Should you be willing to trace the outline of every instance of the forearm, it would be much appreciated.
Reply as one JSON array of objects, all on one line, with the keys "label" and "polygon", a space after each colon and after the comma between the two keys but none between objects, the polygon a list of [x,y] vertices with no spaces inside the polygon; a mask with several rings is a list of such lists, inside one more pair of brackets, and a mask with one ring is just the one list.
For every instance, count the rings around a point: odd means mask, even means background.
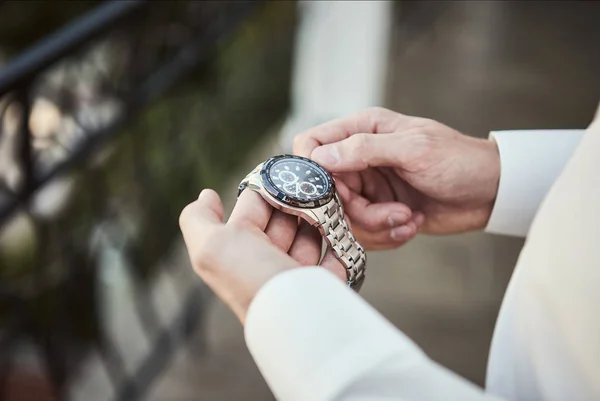
[{"label": "forearm", "polygon": [[245,331],[249,349],[262,373],[278,400],[287,401],[372,400],[384,397],[407,400],[490,400],[479,388],[434,363],[408,338],[400,332],[358,296],[321,268],[305,268],[290,271],[275,277],[260,290],[249,310]]}]

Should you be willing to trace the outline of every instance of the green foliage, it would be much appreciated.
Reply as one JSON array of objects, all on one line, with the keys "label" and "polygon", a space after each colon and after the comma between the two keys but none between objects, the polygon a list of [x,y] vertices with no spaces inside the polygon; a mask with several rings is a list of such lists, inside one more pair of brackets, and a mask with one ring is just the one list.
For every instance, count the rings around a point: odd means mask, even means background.
[{"label": "green foliage", "polygon": [[88,0],[68,1],[64,0],[40,1],[8,1],[0,3],[0,50],[12,55],[32,45],[45,36],[53,32],[82,14],[92,9],[101,2],[97,0]]},{"label": "green foliage", "polygon": [[[99,260],[96,248],[90,246],[95,231],[101,225],[111,224],[111,239],[117,249],[121,249],[135,274],[147,283],[160,260],[179,236],[178,216],[183,207],[197,196],[203,187],[220,188],[237,165],[268,130],[283,117],[289,106],[290,73],[296,10],[295,4],[288,2],[266,3],[261,11],[252,17],[232,39],[221,43],[212,56],[210,65],[194,73],[149,107],[113,141],[101,151],[107,155],[101,164],[88,163],[69,173],[76,185],[67,210],[56,218],[39,225],[30,242],[36,250],[27,249],[28,255],[36,255],[35,264],[57,271],[70,279],[61,281],[58,287],[49,287],[30,300],[41,327],[50,326],[56,313],[77,324],[74,331],[80,339],[94,338],[97,333],[97,297],[95,293]],[[64,297],[69,298],[68,307],[64,311]],[[13,260],[25,255],[12,255]]]},{"label": "green foliage", "polygon": [[239,162],[258,140],[288,109],[295,8],[291,3],[271,3],[264,11],[246,24],[233,41],[223,45],[215,55],[213,64],[192,80],[193,84],[180,85],[168,97],[151,107],[119,145],[120,153],[115,159],[121,158],[119,165],[129,162],[132,171],[122,176],[122,170],[108,172],[119,186],[125,176],[134,177],[130,184],[138,189],[136,195],[129,199],[131,209],[141,212],[141,227],[129,251],[137,271],[144,277],[166,251],[174,238],[178,237],[178,216],[183,207],[197,196],[202,187],[219,188]]}]

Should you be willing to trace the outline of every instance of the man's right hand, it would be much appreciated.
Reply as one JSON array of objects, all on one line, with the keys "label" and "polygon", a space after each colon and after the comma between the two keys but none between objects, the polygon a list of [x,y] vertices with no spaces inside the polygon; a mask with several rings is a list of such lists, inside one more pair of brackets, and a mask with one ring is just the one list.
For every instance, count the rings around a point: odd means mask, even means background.
[{"label": "man's right hand", "polygon": [[387,249],[396,247],[411,239],[419,231],[431,234],[449,234],[484,228],[490,216],[496,196],[500,173],[500,162],[497,146],[493,141],[469,137],[433,120],[403,115],[386,109],[372,108],[348,117],[332,121],[309,130],[297,136],[294,142],[294,153],[311,158],[322,165],[334,175],[338,189],[354,232],[362,244],[369,249]]}]

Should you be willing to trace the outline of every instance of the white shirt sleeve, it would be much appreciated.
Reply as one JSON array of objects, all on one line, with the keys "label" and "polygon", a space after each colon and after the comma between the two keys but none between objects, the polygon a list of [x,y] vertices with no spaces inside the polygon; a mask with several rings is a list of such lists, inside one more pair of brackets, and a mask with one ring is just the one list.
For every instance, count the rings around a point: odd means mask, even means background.
[{"label": "white shirt sleeve", "polygon": [[495,131],[490,133],[490,139],[495,140],[498,146],[500,156],[501,172],[497,198],[485,231],[492,233],[519,236],[526,236],[530,226],[539,206],[552,185],[556,180],[582,138],[584,130],[515,130],[511,131]]},{"label": "white shirt sleeve", "polygon": [[295,269],[279,274],[262,287],[250,306],[246,319],[245,334],[247,345],[265,379],[278,400],[283,401],[377,400],[430,401],[444,400],[479,401],[497,399],[483,393],[481,389],[433,362],[408,338],[363,300],[331,274],[319,267]]}]

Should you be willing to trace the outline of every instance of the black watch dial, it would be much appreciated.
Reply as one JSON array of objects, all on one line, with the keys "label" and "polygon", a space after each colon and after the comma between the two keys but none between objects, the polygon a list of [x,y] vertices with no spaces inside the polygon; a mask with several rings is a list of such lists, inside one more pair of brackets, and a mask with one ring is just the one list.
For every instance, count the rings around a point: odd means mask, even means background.
[{"label": "black watch dial", "polygon": [[263,182],[268,191],[279,199],[292,206],[307,207],[317,206],[325,203],[331,199],[333,183],[330,175],[318,164],[308,159],[297,156],[287,155],[273,157],[266,162],[262,172]]}]

